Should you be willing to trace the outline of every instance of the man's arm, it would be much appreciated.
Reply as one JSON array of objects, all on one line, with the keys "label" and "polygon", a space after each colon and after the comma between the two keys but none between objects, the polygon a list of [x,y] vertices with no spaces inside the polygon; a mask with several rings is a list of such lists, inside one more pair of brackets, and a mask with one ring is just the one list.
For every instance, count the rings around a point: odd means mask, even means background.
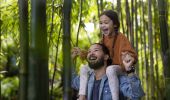
[{"label": "man's arm", "polygon": [[141,97],[145,95],[141,85],[140,79],[134,74],[132,72],[130,75],[126,75],[122,76],[119,77],[120,85],[120,90],[123,94],[125,96],[133,100],[137,100],[141,98]]},{"label": "man's arm", "polygon": [[72,78],[71,87],[74,89],[78,91],[80,86],[80,77],[75,75],[76,74],[72,74]]}]

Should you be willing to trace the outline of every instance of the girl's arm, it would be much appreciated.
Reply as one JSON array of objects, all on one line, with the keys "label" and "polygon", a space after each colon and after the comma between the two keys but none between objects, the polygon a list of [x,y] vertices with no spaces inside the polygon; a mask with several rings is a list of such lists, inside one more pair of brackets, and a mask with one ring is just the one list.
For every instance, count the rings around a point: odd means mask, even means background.
[{"label": "girl's arm", "polygon": [[126,53],[133,57],[134,59],[133,65],[134,64],[137,62],[138,58],[137,53],[133,47],[132,46],[130,42],[127,37],[122,34],[121,37],[121,53]]}]

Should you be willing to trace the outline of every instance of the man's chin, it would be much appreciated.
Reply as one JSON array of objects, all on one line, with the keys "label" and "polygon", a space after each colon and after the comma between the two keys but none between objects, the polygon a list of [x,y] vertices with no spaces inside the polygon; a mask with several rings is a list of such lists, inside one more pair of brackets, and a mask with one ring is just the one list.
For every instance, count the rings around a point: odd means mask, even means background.
[{"label": "man's chin", "polygon": [[95,70],[96,69],[97,69],[101,68],[104,64],[104,58],[99,58],[101,59],[92,60],[88,61],[89,67]]},{"label": "man's chin", "polygon": [[93,61],[88,62],[92,65],[93,65],[97,62]]},{"label": "man's chin", "polygon": [[89,67],[92,69],[97,70],[95,69],[99,69],[105,64],[103,63],[89,63]]}]

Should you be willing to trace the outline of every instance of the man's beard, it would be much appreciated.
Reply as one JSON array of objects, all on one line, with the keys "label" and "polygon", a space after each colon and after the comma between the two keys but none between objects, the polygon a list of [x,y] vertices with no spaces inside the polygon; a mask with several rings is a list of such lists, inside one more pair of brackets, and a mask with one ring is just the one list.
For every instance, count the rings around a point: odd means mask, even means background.
[{"label": "man's beard", "polygon": [[99,69],[104,66],[104,57],[100,58],[98,61],[94,62],[89,62],[88,60],[88,64],[90,68],[95,70],[98,69]]}]

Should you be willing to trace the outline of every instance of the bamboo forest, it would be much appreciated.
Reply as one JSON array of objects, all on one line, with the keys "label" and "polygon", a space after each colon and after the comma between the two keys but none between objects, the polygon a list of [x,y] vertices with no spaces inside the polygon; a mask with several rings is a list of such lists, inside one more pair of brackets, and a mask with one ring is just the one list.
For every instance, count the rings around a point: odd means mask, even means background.
[{"label": "bamboo forest", "polygon": [[170,100],[170,32],[167,30],[170,29],[170,0],[0,0],[0,100],[76,100],[78,93],[71,88],[71,79],[74,71],[78,76],[81,66],[87,64],[87,60],[82,60],[79,56],[73,63],[71,56],[71,51],[73,47],[77,47],[87,51],[91,44],[99,42],[102,36],[99,26],[99,17],[102,11],[110,9],[117,12],[120,22],[120,26],[119,31],[123,33],[129,40],[132,46],[138,54],[138,61],[135,65],[135,73],[139,78],[145,94],[140,100]]}]

